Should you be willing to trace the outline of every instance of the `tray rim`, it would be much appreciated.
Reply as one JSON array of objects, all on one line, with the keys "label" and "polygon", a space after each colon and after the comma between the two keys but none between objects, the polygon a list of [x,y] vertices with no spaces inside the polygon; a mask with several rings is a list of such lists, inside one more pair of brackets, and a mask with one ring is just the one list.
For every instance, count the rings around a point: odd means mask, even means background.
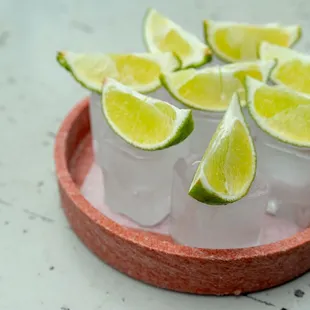
[{"label": "tray rim", "polygon": [[[187,246],[164,241],[158,242],[157,234],[152,234],[146,238],[140,238],[137,241],[137,235],[143,235],[143,231],[124,227],[113,221],[102,214],[91,205],[83,196],[74,181],[70,173],[65,154],[67,149],[67,137],[76,122],[79,115],[86,113],[89,108],[89,97],[86,97],[74,106],[65,118],[60,127],[56,136],[54,151],[54,157],[56,168],[56,172],[59,184],[66,192],[69,197],[82,212],[92,221],[111,234],[121,238],[127,242],[146,249],[159,252],[173,256],[177,256],[200,260],[223,261],[257,259],[268,256],[277,256],[281,253],[286,252],[288,253],[310,242],[310,227],[304,230],[295,234],[288,238],[269,244],[246,248],[234,249],[210,249],[194,248]],[[81,202],[83,205],[83,209],[79,207]]]}]

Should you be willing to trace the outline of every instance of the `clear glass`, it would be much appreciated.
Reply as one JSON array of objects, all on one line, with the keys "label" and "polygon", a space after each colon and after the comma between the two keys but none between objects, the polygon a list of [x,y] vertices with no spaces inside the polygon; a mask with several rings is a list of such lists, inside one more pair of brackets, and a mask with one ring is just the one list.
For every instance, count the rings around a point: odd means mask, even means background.
[{"label": "clear glass", "polygon": [[94,154],[95,160],[99,165],[99,157],[100,157],[98,153],[99,151],[98,146],[100,139],[100,135],[102,135],[105,127],[104,126],[104,117],[102,112],[100,100],[101,96],[97,93],[92,92],[90,96],[90,111],[91,125],[92,139]]},{"label": "clear glass", "polygon": [[96,161],[102,170],[104,182],[104,201],[113,212],[125,215],[138,224],[142,226],[152,226],[156,225],[166,218],[170,212],[170,192],[172,180],[172,174],[173,166],[178,159],[184,157],[188,154],[189,150],[188,142],[186,140],[179,144],[164,150],[154,151],[146,151],[135,148],[116,135],[108,125],[105,120],[101,110],[100,101],[100,96],[92,93],[91,100],[91,106],[92,130],[94,145],[96,156]]},{"label": "clear glass", "polygon": [[248,108],[247,107],[243,107],[242,110],[244,117],[250,129],[250,131],[252,138],[255,143],[257,136],[260,132],[261,131],[257,125],[256,124],[249,112]]},{"label": "clear glass", "polygon": [[254,181],[248,194],[240,200],[234,203],[223,206],[212,206],[199,202],[188,195],[188,190],[194,174],[198,166],[200,158],[192,156],[185,159],[178,160],[174,167],[171,201],[172,206],[171,215],[171,223],[170,232],[172,237],[176,242],[193,247],[222,249],[233,248],[241,248],[259,245],[260,234],[268,201],[268,187],[262,175],[258,172]]},{"label": "clear glass", "polygon": [[298,147],[283,143],[260,130],[256,138],[256,145],[258,164],[262,172],[270,185],[270,191],[269,212],[288,218],[294,218],[298,225],[302,227],[309,224],[308,216],[302,220],[300,214],[308,214],[310,211],[310,149]]}]

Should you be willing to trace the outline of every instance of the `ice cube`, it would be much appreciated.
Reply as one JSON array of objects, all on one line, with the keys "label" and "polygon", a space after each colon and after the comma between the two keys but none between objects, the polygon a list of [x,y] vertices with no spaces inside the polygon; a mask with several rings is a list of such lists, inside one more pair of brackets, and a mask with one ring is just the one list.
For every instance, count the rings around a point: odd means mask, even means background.
[{"label": "ice cube", "polygon": [[127,216],[137,223],[143,226],[152,226],[157,224],[163,220],[170,212],[170,196],[172,180],[172,172],[173,166],[177,159],[186,156],[189,151],[187,140],[177,145],[164,150],[154,151],[146,151],[135,148],[126,142],[112,131],[106,122],[102,121],[101,125],[97,126],[96,129],[100,129],[100,134],[96,135],[98,142],[98,162],[103,172],[104,184],[104,192],[105,202],[113,212],[119,213]]},{"label": "ice cube", "polygon": [[276,201],[274,200],[269,200],[268,203],[266,210],[266,213],[273,216],[276,216],[277,212],[279,208],[279,207]]},{"label": "ice cube", "polygon": [[[310,223],[310,211],[309,204],[306,200],[304,203],[296,201],[292,201],[288,199],[278,196],[278,199],[275,198],[274,190],[275,186],[271,184],[270,196],[266,213],[270,214],[278,220],[282,220],[288,223],[292,226],[294,226],[301,230],[309,227]],[[270,207],[271,201],[275,212],[271,212]]]},{"label": "ice cube", "polygon": [[135,229],[142,229],[144,230],[162,234],[167,235],[169,234],[169,217],[165,220],[155,226],[148,227],[139,225],[131,220],[126,216],[116,213],[112,212],[108,206],[104,202],[104,186],[102,173],[100,167],[95,163],[93,163],[88,172],[81,186],[80,190],[86,200],[94,207],[104,215],[120,225],[123,226]]},{"label": "ice cube", "polygon": [[174,171],[171,202],[172,203],[171,218],[171,235],[176,242],[193,247],[208,248],[240,248],[254,246],[258,246],[261,228],[263,224],[265,210],[268,202],[268,187],[262,175],[258,173],[247,196],[236,202],[225,206],[211,206],[202,203],[194,199],[188,195],[188,190],[194,174],[197,168],[199,162],[197,157],[178,160],[174,167]]}]

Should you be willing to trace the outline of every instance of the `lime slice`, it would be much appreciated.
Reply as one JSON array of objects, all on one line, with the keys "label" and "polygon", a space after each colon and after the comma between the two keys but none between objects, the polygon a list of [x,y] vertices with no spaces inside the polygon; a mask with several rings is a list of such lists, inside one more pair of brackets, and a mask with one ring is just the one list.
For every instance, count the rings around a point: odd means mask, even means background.
[{"label": "lime slice", "polygon": [[162,72],[169,72],[178,69],[180,65],[179,61],[170,52],[161,53],[113,54],[102,54],[98,53],[90,54],[83,54],[66,51],[62,51],[57,53],[57,59],[60,64],[71,73],[74,78],[83,86],[90,90],[101,93],[103,80],[107,77],[114,78],[123,84],[131,87],[137,91],[142,92],[149,92],[154,90],[161,86],[159,77]]},{"label": "lime slice", "polygon": [[293,50],[289,48],[282,47],[272,44],[264,42],[260,46],[260,58],[265,60],[272,59],[277,59],[277,64],[275,68],[272,73],[271,78],[273,82],[287,86],[297,91],[306,93],[310,95],[310,55],[303,54],[299,52]]},{"label": "lime slice", "polygon": [[166,102],[143,95],[122,84],[111,78],[107,78],[103,85],[101,101],[104,115],[109,125],[114,131],[118,135],[130,144],[138,148],[146,150],[157,150],[166,148],[179,143],[186,139],[193,130],[194,126],[191,109],[179,109]]},{"label": "lime slice", "polygon": [[189,190],[189,195],[200,202],[212,205],[224,205],[239,200],[247,194],[255,177],[256,171],[256,155],[254,145],[247,125],[244,118],[236,92],[232,98],[228,108],[211,141],[197,169]]},{"label": "lime slice", "polygon": [[144,34],[147,47],[150,52],[173,52],[180,60],[182,64],[182,68],[195,67],[202,65],[211,60],[211,51],[207,45],[203,43],[194,35],[186,31],[178,25],[173,22],[153,9],[149,9],[146,14],[144,25]]},{"label": "lime slice", "polygon": [[295,92],[283,86],[270,86],[251,78],[247,77],[246,80],[247,97],[249,112],[260,128],[280,141],[298,146],[310,147],[310,96],[300,93]]},{"label": "lime slice", "polygon": [[275,64],[273,59],[268,61],[259,61],[231,64],[219,67],[210,67],[202,69],[189,69],[172,72],[162,75],[162,82],[170,93],[178,100],[189,107],[196,109],[210,111],[225,111],[229,104],[233,93],[237,91],[240,97],[242,106],[246,105],[244,86],[245,76],[250,76],[265,82],[268,78]]},{"label": "lime slice", "polygon": [[289,47],[299,39],[301,35],[301,27],[297,25],[287,26],[276,24],[255,25],[229,22],[218,22],[210,20],[206,20],[204,23],[205,36],[208,43],[214,52],[221,58],[227,61],[232,62],[258,59],[258,52],[259,44],[263,41],[287,47]]}]

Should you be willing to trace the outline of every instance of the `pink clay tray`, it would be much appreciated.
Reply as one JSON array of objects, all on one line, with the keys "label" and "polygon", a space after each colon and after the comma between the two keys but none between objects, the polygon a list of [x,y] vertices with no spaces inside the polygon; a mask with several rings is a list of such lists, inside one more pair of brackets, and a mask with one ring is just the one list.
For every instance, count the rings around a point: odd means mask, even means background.
[{"label": "pink clay tray", "polygon": [[102,214],[89,203],[80,192],[80,188],[94,160],[92,150],[89,113],[89,99],[86,98],[75,106],[65,119],[62,124],[56,138],[55,149],[55,159],[56,169],[62,206],[74,232],[89,249],[109,265],[133,278],[155,286],[175,291],[199,294],[226,295],[238,295],[242,293],[258,291],[282,284],[304,273],[310,269],[310,228],[296,234],[289,238],[270,244],[242,249],[214,250],[193,248],[176,244],[169,236],[136,229],[123,227]]}]

